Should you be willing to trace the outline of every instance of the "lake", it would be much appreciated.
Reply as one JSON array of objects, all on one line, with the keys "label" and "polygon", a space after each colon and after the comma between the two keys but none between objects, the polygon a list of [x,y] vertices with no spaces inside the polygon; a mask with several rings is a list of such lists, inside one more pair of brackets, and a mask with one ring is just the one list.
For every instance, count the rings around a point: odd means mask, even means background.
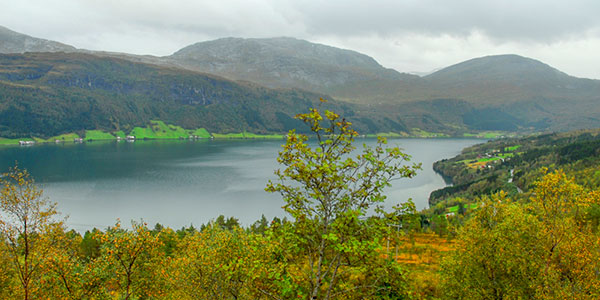
[{"label": "lake", "polygon": [[[198,226],[222,214],[238,218],[246,226],[259,219],[263,213],[269,219],[286,216],[281,208],[283,202],[279,194],[271,194],[264,191],[268,179],[276,179],[272,172],[279,167],[276,161],[277,154],[281,149],[282,140],[154,140],[129,142],[99,142],[38,145],[27,147],[0,147],[0,171],[4,172],[17,161],[20,168],[27,168],[52,202],[57,202],[59,211],[68,217],[66,223],[69,228],[84,231],[95,227],[104,228],[114,224],[118,218],[126,225],[131,220],[143,220],[152,226],[157,222],[175,228],[192,225]],[[386,208],[413,198],[418,209],[426,208],[430,192],[446,185],[442,177],[432,170],[432,162],[457,155],[463,148],[484,141],[480,139],[390,139],[389,144],[398,146],[413,157],[412,162],[422,162],[423,168],[415,178],[395,180],[387,192]],[[358,139],[358,143],[375,144],[375,139]]]}]

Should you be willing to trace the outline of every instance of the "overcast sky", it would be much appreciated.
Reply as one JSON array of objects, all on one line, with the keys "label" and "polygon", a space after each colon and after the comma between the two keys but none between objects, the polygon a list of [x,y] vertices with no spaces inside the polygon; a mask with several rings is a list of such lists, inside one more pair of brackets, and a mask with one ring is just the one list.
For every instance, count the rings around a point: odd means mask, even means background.
[{"label": "overcast sky", "polygon": [[600,79],[600,1],[596,0],[404,0],[216,0],[212,1],[194,0],[0,0],[0,25],[36,37],[59,41],[79,48],[156,55],[168,55],[189,44],[224,37],[266,37],[289,36],[357,51],[372,56],[382,65],[404,72],[427,72],[476,57],[497,54],[513,53],[537,59],[574,76]]}]

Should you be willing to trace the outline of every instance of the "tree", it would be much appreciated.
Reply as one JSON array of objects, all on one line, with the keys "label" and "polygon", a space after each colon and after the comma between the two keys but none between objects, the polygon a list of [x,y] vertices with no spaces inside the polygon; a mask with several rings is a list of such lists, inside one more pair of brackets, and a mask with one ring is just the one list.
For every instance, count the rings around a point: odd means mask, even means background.
[{"label": "tree", "polygon": [[56,222],[52,220],[57,214],[55,208],[56,204],[43,197],[43,191],[37,187],[27,171],[14,167],[0,177],[1,190],[0,195],[0,206],[1,210],[0,221],[0,235],[6,243],[6,252],[19,279],[22,296],[25,300],[29,299],[40,289],[38,280],[43,272],[42,266],[47,259],[54,242],[52,231],[57,227],[62,227],[62,222]]},{"label": "tree", "polygon": [[549,174],[545,168],[541,172],[546,175],[537,182],[531,200],[533,209],[542,221],[542,232],[544,239],[539,240],[545,249],[543,257],[542,272],[537,298],[544,299],[597,299],[600,295],[600,277],[598,273],[600,266],[600,237],[594,230],[594,224],[587,219],[585,213],[591,207],[600,204],[600,193],[596,191],[589,192],[570,178],[561,169]]},{"label": "tree", "polygon": [[323,115],[316,109],[311,109],[309,113],[301,114],[296,117],[309,126],[316,139],[316,147],[309,146],[309,136],[290,131],[283,149],[279,154],[278,162],[286,168],[274,171],[280,180],[276,182],[269,181],[266,190],[270,192],[280,192],[285,202],[284,208],[295,220],[288,228],[286,238],[287,248],[306,259],[307,269],[299,275],[302,284],[301,295],[309,299],[330,299],[336,297],[350,297],[350,290],[354,294],[380,292],[370,279],[361,276],[369,267],[363,263],[372,263],[380,256],[377,252],[381,245],[387,226],[381,222],[365,219],[366,214],[386,198],[381,192],[396,178],[414,176],[420,165],[404,166],[409,156],[396,147],[384,148],[386,139],[378,138],[376,147],[364,147],[358,155],[353,152],[356,147],[352,144],[358,133],[351,128],[351,123],[333,112],[326,110]]},{"label": "tree", "polygon": [[459,234],[457,251],[443,264],[445,297],[453,299],[597,299],[600,295],[600,278],[597,273],[600,268],[600,238],[594,230],[594,224],[587,219],[585,213],[591,206],[600,203],[600,194],[596,191],[590,192],[578,185],[561,170],[546,174],[547,170],[543,170],[544,177],[535,184],[530,203],[524,204],[508,200],[503,193],[485,199]]},{"label": "tree", "polygon": [[457,243],[457,250],[442,263],[443,277],[443,293],[447,299],[528,299],[535,298],[535,286],[540,275],[540,266],[544,249],[540,244],[541,234],[541,224],[535,217],[527,213],[524,207],[507,199],[504,194],[497,194],[490,198],[484,197],[479,208],[463,228],[459,231]]},{"label": "tree", "polygon": [[61,228],[57,228],[53,233],[57,242],[50,253],[44,266],[45,272],[43,293],[46,298],[53,299],[70,299],[74,300],[87,299],[98,297],[102,294],[102,289],[107,280],[107,276],[100,271],[99,259],[84,256],[82,239],[81,235],[73,230],[65,232]]},{"label": "tree", "polygon": [[109,293],[115,293],[123,300],[163,296],[166,290],[167,273],[166,275],[167,264],[160,239],[159,234],[154,234],[143,224],[132,222],[132,230],[123,229],[119,222],[98,237],[101,242],[100,257],[104,270],[102,273],[110,276],[107,282],[106,286]]},{"label": "tree", "polygon": [[282,272],[283,265],[278,263],[273,254],[279,246],[274,240],[269,240],[261,234],[249,233],[238,227],[228,229],[214,223],[208,225],[203,231],[190,234],[181,240],[176,254],[175,267],[173,272],[175,279],[175,296],[179,299],[267,299],[276,294],[280,296],[285,293],[286,280],[280,276]]}]

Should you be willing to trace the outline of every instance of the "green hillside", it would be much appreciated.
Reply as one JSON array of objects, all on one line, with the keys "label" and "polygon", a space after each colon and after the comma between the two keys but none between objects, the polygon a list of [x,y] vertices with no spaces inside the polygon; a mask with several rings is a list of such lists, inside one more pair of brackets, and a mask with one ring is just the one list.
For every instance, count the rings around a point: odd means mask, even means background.
[{"label": "green hillside", "polygon": [[[588,130],[563,133],[546,134],[521,138],[512,138],[500,139],[464,149],[461,154],[453,158],[436,162],[432,167],[454,185],[432,192],[429,200],[431,207],[445,200],[457,197],[467,197],[480,196],[497,192],[502,190],[513,196],[529,191],[542,174],[539,171],[543,166],[552,170],[560,168],[570,172],[577,172],[583,170],[593,171],[600,166],[600,130]],[[600,189],[600,179],[595,176],[576,177],[579,183]]]},{"label": "green hillside", "polygon": [[[257,134],[284,133],[291,129],[306,130],[292,117],[310,107],[323,106],[343,113],[351,119],[358,130],[366,133],[373,132],[401,131],[404,127],[399,127],[394,123],[387,122],[383,113],[358,108],[354,105],[331,101],[319,105],[319,98],[327,96],[295,90],[273,90],[246,83],[239,83],[199,73],[132,62],[124,60],[87,54],[43,53],[28,53],[21,55],[0,55],[0,136],[8,138],[38,137],[45,139],[62,134],[92,130],[111,132],[121,131],[129,133],[135,130],[142,136],[155,136],[135,127],[145,128],[153,120],[159,120],[182,128],[176,137],[189,135],[184,130],[203,128],[212,133],[234,133],[247,132]],[[171,137],[158,131],[156,137]]]},{"label": "green hillside", "polygon": [[[399,135],[417,135],[413,129],[453,136],[493,131],[528,133],[548,131],[562,131],[600,127],[600,81],[572,77],[536,60],[514,55],[500,55],[473,59],[441,70],[425,77],[410,76],[386,69],[371,58],[359,53],[287,38],[275,39],[227,39],[190,46],[172,56],[163,58],[107,53],[33,53],[0,55],[0,136],[8,138],[36,137],[44,139],[63,134],[91,130],[131,132],[135,127],[144,127],[155,119],[187,129],[204,128],[212,133],[227,133],[282,134],[291,129],[305,130],[292,116],[318,104],[318,99],[323,97],[331,100],[325,106],[341,113],[350,120],[361,134],[392,132]],[[210,54],[227,46],[234,45],[224,53],[230,53],[232,59],[221,62],[215,70],[203,68],[217,63]],[[246,81],[238,82],[199,72],[203,71]],[[255,70],[250,74],[239,73],[240,69]],[[285,82],[269,81],[277,77]],[[254,57],[247,62],[244,57]],[[265,88],[254,83],[274,88]]]}]

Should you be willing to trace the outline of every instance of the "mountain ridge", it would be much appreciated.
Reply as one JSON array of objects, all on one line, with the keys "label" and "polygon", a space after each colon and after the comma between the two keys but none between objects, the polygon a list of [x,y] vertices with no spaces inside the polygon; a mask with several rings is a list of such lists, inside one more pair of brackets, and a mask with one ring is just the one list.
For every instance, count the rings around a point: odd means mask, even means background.
[{"label": "mountain ridge", "polygon": [[[324,95],[328,98],[342,101],[354,109],[363,121],[358,123],[369,131],[391,127],[380,123],[387,118],[400,131],[407,132],[415,128],[437,132],[455,133],[471,130],[560,131],[600,126],[600,80],[584,79],[571,76],[537,60],[516,55],[495,55],[476,58],[452,65],[422,77],[385,68],[374,59],[358,52],[287,37],[261,39],[226,38],[189,45],[168,56],[160,57],[77,49],[62,56],[65,60],[86,52],[86,59],[93,61],[100,57],[108,59],[114,58],[132,62],[131,69],[140,68],[138,64],[155,66],[159,69],[169,69],[181,76],[208,76],[235,81],[242,86],[253,85],[275,89],[268,93],[286,93],[292,90],[303,90],[306,95]],[[29,74],[25,65],[23,70],[3,74],[9,81],[11,76],[24,76],[32,81],[39,70]],[[107,70],[86,69],[90,76],[104,76]],[[113,90],[115,98],[121,97],[122,90]],[[366,126],[373,120],[365,121],[372,116],[376,125]],[[249,113],[259,115],[259,111],[253,110]],[[125,74],[133,70],[121,69]],[[39,63],[43,65],[45,58]],[[9,84],[14,87],[14,81]]]},{"label": "mountain ridge", "polygon": [[353,105],[333,100],[321,105],[319,99],[328,97],[322,94],[290,89],[269,89],[252,83],[236,82],[214,75],[129,61],[124,59],[100,56],[84,53],[26,53],[22,54],[0,54],[0,136],[13,138],[27,136],[47,137],[82,130],[100,129],[111,132],[130,129],[136,126],[145,127],[151,120],[159,120],[188,129],[203,128],[215,133],[251,132],[261,134],[286,132],[292,129],[302,130],[301,122],[292,118],[297,114],[305,112],[311,107],[335,110],[352,120],[356,129],[364,133],[387,132],[392,131],[399,132],[409,130],[396,121],[384,121],[384,116]]},{"label": "mountain ridge", "polygon": [[384,68],[373,58],[355,51],[314,43],[290,37],[279,37],[275,38],[225,38],[209,41],[196,43],[183,48],[171,55],[163,58],[170,62],[183,68],[220,75],[231,79],[252,81],[271,88],[302,88],[317,92],[331,93],[333,87],[346,85],[361,81],[373,79],[387,79],[400,80],[408,78],[414,79],[414,75],[404,74],[391,69]]},{"label": "mountain ridge", "polygon": [[75,47],[54,41],[43,39],[33,37],[13,31],[0,25],[0,53],[6,53],[4,54],[13,53],[36,52],[73,52],[77,50]]}]

